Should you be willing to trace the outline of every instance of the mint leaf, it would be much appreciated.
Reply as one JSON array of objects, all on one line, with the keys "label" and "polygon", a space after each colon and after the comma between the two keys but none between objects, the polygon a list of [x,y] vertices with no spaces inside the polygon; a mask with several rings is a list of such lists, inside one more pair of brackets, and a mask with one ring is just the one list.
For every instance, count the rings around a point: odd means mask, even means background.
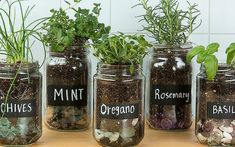
[{"label": "mint leaf", "polygon": [[212,54],[218,51],[218,48],[221,46],[217,43],[212,43],[208,45],[206,51],[207,49],[208,54]]},{"label": "mint leaf", "polygon": [[186,57],[186,62],[189,63],[190,63],[190,62],[192,59],[193,58],[198,54],[206,49],[204,48],[206,47],[200,46],[198,46],[194,48],[190,51],[189,52]]},{"label": "mint leaf", "polygon": [[207,78],[209,80],[213,80],[215,78],[218,68],[218,61],[215,55],[208,55],[205,60],[204,62],[206,70]]}]

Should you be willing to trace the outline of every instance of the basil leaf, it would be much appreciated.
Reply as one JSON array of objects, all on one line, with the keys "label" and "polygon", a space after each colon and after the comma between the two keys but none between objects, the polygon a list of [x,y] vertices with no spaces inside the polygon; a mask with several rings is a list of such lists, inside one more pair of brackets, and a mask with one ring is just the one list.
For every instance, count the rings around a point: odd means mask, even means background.
[{"label": "basil leaf", "polygon": [[204,46],[198,46],[194,48],[190,51],[189,52],[186,57],[186,62],[189,63],[192,59],[193,58],[198,54],[206,49],[205,48]]},{"label": "basil leaf", "polygon": [[207,50],[208,55],[209,54],[212,54],[216,52],[218,52],[218,48],[221,46],[217,43],[212,43],[208,45],[206,50]]},{"label": "basil leaf", "polygon": [[213,80],[215,78],[218,68],[218,61],[215,55],[208,55],[205,60],[204,62],[206,70],[207,78],[209,80]]}]

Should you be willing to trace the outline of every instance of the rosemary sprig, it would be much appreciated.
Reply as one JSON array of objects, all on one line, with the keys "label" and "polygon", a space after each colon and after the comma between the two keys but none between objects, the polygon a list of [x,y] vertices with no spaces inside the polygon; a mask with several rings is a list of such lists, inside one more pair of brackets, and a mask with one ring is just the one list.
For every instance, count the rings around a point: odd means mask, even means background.
[{"label": "rosemary sprig", "polygon": [[147,26],[143,26],[143,30],[141,31],[146,31],[150,33],[150,37],[154,38],[155,39],[157,43],[162,44],[173,45],[177,45],[185,43],[188,41],[190,35],[201,25],[201,20],[200,23],[196,23],[196,20],[200,14],[200,12],[197,8],[198,4],[195,4],[191,5],[188,1],[188,10],[183,10],[179,8],[179,2],[176,0],[161,0],[160,4],[154,7],[148,5],[148,0],[140,0],[140,3],[133,7],[140,6],[141,6],[145,9],[145,14],[137,17],[141,17],[140,22],[144,20],[147,24]]}]

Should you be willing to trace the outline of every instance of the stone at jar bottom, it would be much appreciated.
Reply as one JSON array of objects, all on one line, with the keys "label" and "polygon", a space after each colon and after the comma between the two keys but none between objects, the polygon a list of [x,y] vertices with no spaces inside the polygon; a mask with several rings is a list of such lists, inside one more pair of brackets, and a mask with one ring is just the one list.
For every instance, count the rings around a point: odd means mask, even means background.
[{"label": "stone at jar bottom", "polygon": [[49,127],[53,129],[64,130],[79,130],[88,129],[90,122],[89,124],[88,116],[87,107],[80,108],[72,106],[48,106],[48,113],[52,113],[51,114],[47,116],[51,116],[47,119],[47,125],[49,125]]},{"label": "stone at jar bottom", "polygon": [[196,125],[197,125],[196,135],[198,139],[201,143],[206,144],[213,146],[220,145],[225,146],[234,145],[235,143],[235,120],[222,120],[210,119],[205,121],[199,120]]},{"label": "stone at jar bottom", "polygon": [[111,146],[134,146],[132,145],[138,143],[141,138],[143,137],[140,132],[142,131],[144,126],[141,127],[140,125],[142,124],[139,120],[138,118],[134,119],[130,119],[118,120],[106,119],[102,119],[100,122],[100,129],[95,129],[94,135],[98,142],[100,142],[101,145],[108,144]]},{"label": "stone at jar bottom", "polygon": [[148,121],[148,123],[151,128],[158,129],[172,130],[175,129],[186,129],[190,127],[192,123],[191,116],[191,104],[187,104],[189,105],[167,105],[163,106],[157,105],[151,105],[150,109],[150,117]]},{"label": "stone at jar bottom", "polygon": [[19,118],[9,121],[10,120],[4,117],[3,117],[1,118],[0,119],[0,141],[2,144],[11,145],[25,145],[30,144],[35,142],[40,138],[42,130],[41,131],[41,126],[39,125],[38,120],[35,120],[35,118]]}]

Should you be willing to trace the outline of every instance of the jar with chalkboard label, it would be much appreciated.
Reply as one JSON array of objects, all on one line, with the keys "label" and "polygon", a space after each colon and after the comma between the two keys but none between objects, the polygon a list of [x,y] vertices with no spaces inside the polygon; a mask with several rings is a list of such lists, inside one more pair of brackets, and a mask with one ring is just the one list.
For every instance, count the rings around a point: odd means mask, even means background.
[{"label": "jar with chalkboard label", "polygon": [[42,76],[39,70],[39,66],[38,62],[30,61],[25,62],[9,63],[6,61],[1,60],[0,63],[0,125],[0,146],[14,146],[28,145],[34,143],[41,137],[42,133],[42,96]]},{"label": "jar with chalkboard label", "polygon": [[152,49],[149,54],[149,58],[147,64],[147,77],[146,100],[146,110],[147,122],[150,128],[154,129],[169,130],[181,130],[186,129],[190,127],[192,123],[192,101],[191,90],[192,86],[191,81],[191,77],[192,71],[191,64],[186,63],[186,56],[188,52],[193,46],[189,43],[188,44],[178,45],[173,46],[161,45],[155,45]]},{"label": "jar with chalkboard label", "polygon": [[98,64],[97,74],[94,77],[94,116],[93,135],[96,140],[100,145],[105,146],[135,146],[140,143],[144,136],[144,85],[145,79],[142,73],[142,68],[136,65],[133,72],[130,71],[130,65],[120,65]]},{"label": "jar with chalkboard label", "polygon": [[220,64],[218,69],[217,74],[214,80],[207,80],[204,66],[202,64],[200,73],[197,76],[197,91],[196,114],[196,135],[200,143],[204,144],[208,144],[210,146],[235,146],[235,71],[229,70],[231,69],[228,65],[224,64]]},{"label": "jar with chalkboard label", "polygon": [[61,52],[49,52],[48,60],[46,66],[46,80],[47,100],[46,121],[46,125],[51,129],[62,131],[78,131],[86,129],[89,127],[91,118],[90,113],[90,79],[90,61],[88,57],[88,51],[82,46],[72,46]]}]

